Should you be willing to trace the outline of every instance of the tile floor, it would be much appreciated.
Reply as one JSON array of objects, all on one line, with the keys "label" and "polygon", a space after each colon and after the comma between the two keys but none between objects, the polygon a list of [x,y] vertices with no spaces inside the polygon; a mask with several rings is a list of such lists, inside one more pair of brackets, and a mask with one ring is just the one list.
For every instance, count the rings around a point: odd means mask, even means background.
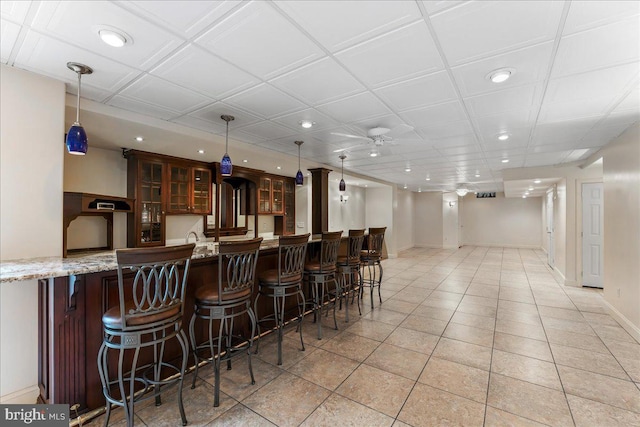
[{"label": "tile floor", "polygon": [[[403,252],[398,259],[383,260],[384,278],[382,290],[383,304],[364,308],[361,317],[353,307],[350,323],[344,323],[344,310],[338,314],[340,331],[332,330],[332,318],[323,319],[324,338],[317,341],[311,317],[304,322],[305,352],[299,351],[300,342],[294,328],[288,328],[284,344],[284,366],[277,367],[274,336],[264,337],[259,354],[253,358],[256,385],[250,384],[245,357],[237,359],[231,371],[222,370],[221,406],[213,408],[213,373],[206,367],[196,389],[184,388],[185,409],[191,426],[482,426],[640,426],[640,345],[606,313],[600,291],[560,286],[551,274],[541,251],[504,248],[464,247],[460,250],[414,249]],[[161,407],[149,405],[136,409],[136,424],[156,427],[181,425],[174,398],[168,396]],[[111,425],[123,425],[121,411],[114,411]],[[102,425],[100,417],[89,425]]]}]

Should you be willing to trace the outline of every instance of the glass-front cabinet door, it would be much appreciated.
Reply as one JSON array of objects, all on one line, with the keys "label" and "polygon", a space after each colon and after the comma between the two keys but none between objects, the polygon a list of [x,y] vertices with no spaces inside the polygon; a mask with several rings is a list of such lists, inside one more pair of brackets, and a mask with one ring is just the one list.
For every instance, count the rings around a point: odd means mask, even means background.
[{"label": "glass-front cabinet door", "polygon": [[192,168],[192,178],[193,198],[192,213],[199,214],[212,214],[211,196],[210,198],[211,190],[211,171],[207,169],[197,168]]},{"label": "glass-front cabinet door", "polygon": [[191,168],[186,166],[169,165],[169,187],[168,210],[169,213],[191,213],[190,196]]},{"label": "glass-front cabinet door", "polygon": [[260,177],[260,185],[258,191],[258,214],[268,214],[272,212],[271,199],[271,179],[266,177]]},{"label": "glass-front cabinet door", "polygon": [[284,184],[283,180],[279,179],[272,179],[272,214],[284,214]]},{"label": "glass-front cabinet door", "polygon": [[164,228],[162,225],[164,218],[163,211],[162,198],[163,164],[154,162],[146,162],[144,161],[140,163],[140,170],[141,178],[139,182],[140,187],[139,192],[141,199],[138,203],[137,218],[140,222],[140,245],[156,245],[163,244],[163,232]]}]

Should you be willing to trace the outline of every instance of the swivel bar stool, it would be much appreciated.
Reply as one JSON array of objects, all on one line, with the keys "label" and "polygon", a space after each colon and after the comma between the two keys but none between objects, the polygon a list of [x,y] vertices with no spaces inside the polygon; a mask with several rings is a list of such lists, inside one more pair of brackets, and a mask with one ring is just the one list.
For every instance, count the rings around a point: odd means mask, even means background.
[{"label": "swivel bar stool", "polygon": [[[383,243],[386,227],[369,228],[367,249],[361,251],[361,259],[360,296],[362,299],[363,293],[363,287],[370,287],[371,309],[374,309],[373,296],[374,288],[377,286],[380,303],[382,303],[380,291],[380,286],[382,281],[383,271],[381,263]],[[368,272],[365,279],[365,267]]]},{"label": "swivel bar stool", "polygon": [[[360,261],[362,248],[365,236],[365,229],[359,230],[349,230],[348,244],[346,256],[338,256],[337,261],[339,284],[336,294],[336,300],[340,298],[340,307],[342,304],[342,298],[345,298],[345,321],[349,323],[349,296],[356,293],[356,283],[360,285]],[[357,289],[358,296],[357,300],[359,313],[361,314],[360,308],[359,287]]]},{"label": "swivel bar stool", "polygon": [[277,347],[278,355],[278,365],[282,365],[282,348],[283,330],[285,322],[285,305],[287,297],[296,296],[297,302],[297,322],[303,352],[305,349],[302,334],[302,323],[305,307],[305,299],[302,287],[302,283],[307,246],[310,234],[291,236],[279,236],[278,265],[277,269],[267,270],[259,275],[259,291],[255,298],[254,311],[258,317],[258,301],[260,296],[268,297],[273,299],[273,313],[260,318],[257,323],[258,327],[258,340],[256,344],[256,353],[258,353],[260,334],[261,336],[260,324],[266,322],[274,322],[278,333],[278,343]]},{"label": "swivel bar stool", "polygon": [[[324,304],[325,296],[329,299],[328,284],[333,282],[335,287],[339,287],[336,277],[336,269],[337,255],[341,240],[342,230],[335,232],[323,232],[322,237],[319,258],[306,263],[304,269],[305,281],[309,284],[313,298],[313,303],[314,319],[317,324],[318,335],[318,339],[322,339],[321,311]],[[334,321],[335,329],[338,329],[334,309]]]},{"label": "swivel bar stool", "polygon": [[[220,368],[222,359],[227,361],[227,369],[231,369],[231,358],[242,350],[246,349],[251,383],[255,384],[251,361],[251,350],[256,327],[256,318],[251,306],[253,288],[257,261],[262,237],[246,241],[228,242],[219,242],[218,265],[218,281],[201,287],[195,292],[195,308],[189,327],[192,348],[195,360],[195,370],[191,389],[195,388],[200,360],[205,358],[199,354],[204,353],[209,355],[206,360],[213,363],[215,380],[214,391],[214,407],[219,406],[220,381]],[[247,314],[251,325],[251,333],[249,337],[233,334],[234,321],[237,317]],[[196,319],[207,320],[208,339],[203,343],[197,344],[195,334]],[[215,320],[219,321],[217,337],[213,333]]]},{"label": "swivel bar stool", "polygon": [[[188,357],[188,339],[182,327],[185,292],[191,257],[195,244],[167,247],[117,250],[118,304],[106,311],[102,317],[104,334],[103,341],[98,353],[97,362],[103,393],[107,402],[106,409],[105,426],[108,425],[112,404],[123,407],[128,427],[134,425],[134,403],[155,397],[156,407],[162,403],[160,395],[169,386],[178,384],[178,404],[183,426],[187,424],[182,397],[182,388]],[[175,337],[181,346],[180,364],[173,365],[163,361],[175,355],[165,353],[165,343]],[[108,356],[109,350],[118,350],[117,379],[110,379]],[[150,348],[153,352],[153,362],[143,366],[137,366],[141,349]],[[133,351],[130,370],[125,372],[125,353]],[[133,278],[124,272],[133,271]],[[111,394],[117,390],[119,398]],[[173,375],[167,376],[170,371]]]}]

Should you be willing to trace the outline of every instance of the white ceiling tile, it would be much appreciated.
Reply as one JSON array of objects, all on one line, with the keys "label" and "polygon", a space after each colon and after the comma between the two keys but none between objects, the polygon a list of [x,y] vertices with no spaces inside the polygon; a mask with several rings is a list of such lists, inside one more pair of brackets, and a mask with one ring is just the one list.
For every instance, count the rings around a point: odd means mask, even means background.
[{"label": "white ceiling tile", "polygon": [[636,15],[640,14],[640,4],[636,1],[618,1],[614,0],[600,1],[595,1],[589,0],[585,1],[577,0],[572,0],[570,6],[569,12],[563,30],[563,34],[569,34],[630,17]]},{"label": "white ceiling tile", "polygon": [[427,127],[435,123],[442,124],[465,120],[466,115],[459,101],[454,101],[445,103],[402,112],[399,114],[401,118],[411,125],[417,128],[422,128]]},{"label": "white ceiling tile", "polygon": [[386,106],[370,93],[367,92],[349,97],[333,102],[318,106],[317,109],[341,122],[348,123],[388,114],[391,112]]},{"label": "white ceiling tile", "polygon": [[510,136],[509,140],[505,143],[526,143],[533,120],[533,110],[514,110],[494,115],[476,118],[473,119],[477,126],[481,137],[485,143],[494,143],[499,135],[505,133]]},{"label": "white ceiling tile", "polygon": [[340,97],[352,95],[361,92],[365,89],[354,77],[341,66],[335,62],[334,58],[325,57],[313,63],[295,70],[287,74],[272,80],[268,83],[311,105],[321,104],[335,100]]},{"label": "white ceiling tile", "polygon": [[[452,72],[463,97],[519,86],[535,83],[543,80],[546,76],[550,63],[553,46],[552,41],[513,51],[452,68]],[[503,68],[510,68],[515,70],[511,77],[503,83],[493,83],[487,77],[491,72]]]},{"label": "white ceiling tile", "polygon": [[442,11],[449,8],[465,2],[462,0],[422,0],[422,5],[423,3],[425,9],[429,15],[433,15]]},{"label": "white ceiling tile", "polygon": [[462,134],[457,136],[449,137],[444,137],[435,139],[430,139],[429,142],[433,147],[439,150],[453,147],[470,146],[476,146],[477,144],[474,134]]},{"label": "white ceiling tile", "polygon": [[[391,83],[403,78],[407,78],[443,69],[443,63],[424,21],[419,21],[412,24],[385,34],[369,41],[365,42],[336,54],[336,58],[341,62],[362,81],[366,84],[373,87]],[[380,63],[380,58],[385,58],[384,63]]]},{"label": "white ceiling tile", "polygon": [[612,126],[620,124],[624,124],[629,125],[639,120],[640,120],[640,109],[630,110],[615,111],[610,114],[603,120],[598,124],[598,127],[602,126],[604,127],[608,126]]},{"label": "white ceiling tile", "polygon": [[499,113],[506,113],[515,110],[527,111],[533,108],[539,100],[541,89],[540,84],[512,88],[473,97],[465,98],[465,103],[468,105],[470,114],[475,117],[480,117],[492,115]]},{"label": "white ceiling tile", "polygon": [[189,115],[185,115],[171,120],[172,122],[180,124],[189,127],[197,129],[219,135],[225,135],[226,131],[226,123],[219,119],[220,123],[214,123],[210,121],[197,118]]},{"label": "white ceiling tile", "polygon": [[612,139],[617,137],[625,131],[630,125],[629,123],[621,123],[617,124],[603,126],[597,126],[590,130],[585,137],[590,139],[591,141],[595,141],[599,140],[603,141],[603,145]]},{"label": "white ceiling tile", "polygon": [[411,1],[376,1],[371,4],[360,1],[321,1],[276,1],[276,5],[303,27],[329,51],[335,52],[394,29],[420,18],[421,14],[415,2]]},{"label": "white ceiling tile", "polygon": [[7,21],[3,19],[0,19],[0,62],[6,63],[8,60],[19,34],[21,27],[17,24]]},{"label": "white ceiling tile", "polygon": [[[314,109],[307,109],[275,118],[271,121],[286,126],[293,129],[302,135],[310,134],[313,131],[330,128],[334,128],[340,125],[339,122],[321,113]],[[310,128],[306,129],[301,126],[300,122],[304,120],[310,121],[315,124]]]},{"label": "white ceiling tile", "polygon": [[544,123],[538,123],[534,131],[532,139],[532,143],[536,145],[554,144],[560,142],[571,141],[576,142],[585,136],[596,123],[600,117],[585,117],[585,118],[567,121]]},{"label": "white ceiling tile", "polygon": [[408,80],[402,82],[377,89],[373,92],[377,94],[396,111],[401,111],[434,104],[456,99],[457,97],[454,87],[446,71],[436,72],[436,73]]},{"label": "white ceiling tile", "polygon": [[222,17],[235,7],[242,3],[239,0],[231,1],[189,1],[188,7],[185,7],[185,1],[170,1],[166,0],[158,1],[153,1],[145,0],[143,1],[126,1],[125,7],[132,9],[170,30],[179,33],[186,38],[191,38]]},{"label": "white ceiling tile", "polygon": [[324,52],[266,2],[257,1],[250,3],[233,13],[195,41],[217,55],[227,58],[231,62],[243,69],[263,79],[269,79],[324,56]]},{"label": "white ceiling tile", "polygon": [[124,96],[118,95],[108,101],[106,104],[126,110],[143,114],[153,117],[168,120],[175,117],[180,114],[178,112],[166,109],[159,106],[139,101],[139,100],[128,98]]},{"label": "white ceiling tile", "polygon": [[[47,1],[41,2],[37,14],[33,20],[32,27],[55,37],[67,39],[95,53],[140,69],[146,69],[180,45],[183,41],[166,31],[126,11],[110,2],[91,2],[87,1],[69,2]],[[134,40],[121,48],[116,48],[106,45],[99,37],[98,30],[107,23],[115,23],[118,29],[128,34]]]},{"label": "white ceiling tile", "polygon": [[244,110],[258,116],[270,118],[305,109],[306,105],[268,84],[262,84],[243,92],[224,99],[224,102],[228,104]]},{"label": "white ceiling tile", "polygon": [[230,135],[234,129],[241,128],[261,121],[263,119],[236,108],[228,104],[221,102],[217,102],[190,113],[187,115],[213,123],[220,124],[226,127],[226,123],[221,118],[222,115],[232,115],[235,119],[229,123]]},{"label": "white ceiling tile", "polygon": [[155,105],[162,108],[169,109],[183,113],[200,108],[212,102],[211,98],[205,97],[191,90],[172,84],[165,80],[149,75],[145,75],[120,92],[121,95],[149,104]]},{"label": "white ceiling tile", "polygon": [[618,112],[627,110],[631,110],[640,111],[640,87],[636,86],[630,92],[615,108],[614,112]]},{"label": "white ceiling tile", "polygon": [[79,62],[91,66],[94,71],[91,75],[84,76],[82,82],[107,91],[115,92],[121,88],[124,84],[137,76],[140,72],[127,66],[112,61],[89,51],[66,44],[52,38],[44,36],[33,31],[29,31],[15,60],[15,66],[29,70],[33,70],[57,79],[71,83],[77,87],[77,75],[66,67],[67,61]]},{"label": "white ceiling tile", "polygon": [[32,1],[7,1],[3,0],[0,4],[0,16],[4,19],[11,21],[18,24],[22,24],[25,18],[32,3]]},{"label": "white ceiling tile", "polygon": [[294,131],[286,127],[267,121],[263,121],[254,124],[242,127],[242,130],[237,131],[237,135],[248,134],[255,138],[256,141],[261,140],[270,140],[283,138],[294,134]]},{"label": "white ceiling tile", "polygon": [[547,153],[561,151],[565,151],[573,149],[576,145],[578,141],[576,140],[568,140],[566,141],[540,145],[533,145],[529,147],[527,151],[529,156],[532,153]]},{"label": "white ceiling tile", "polygon": [[157,67],[152,70],[151,74],[158,76],[216,99],[220,99],[233,93],[241,91],[259,83],[258,79],[213,55],[193,45],[189,45],[165,60]]},{"label": "white ceiling tile", "polygon": [[540,111],[539,122],[543,123],[563,121],[579,119],[604,114],[608,109],[607,105],[611,103],[610,97],[602,98],[592,98],[579,101],[575,100],[551,103],[544,103]]},{"label": "white ceiling tile", "polygon": [[450,138],[461,137],[466,137],[466,135],[473,133],[473,129],[468,120],[446,124],[440,124],[418,129],[415,131],[422,137],[431,140]]},{"label": "white ceiling tile", "polygon": [[537,154],[528,154],[526,158],[525,167],[532,167],[548,165],[558,164],[572,152],[571,150],[566,150],[562,151],[556,151]]},{"label": "white ceiling tile", "polygon": [[[625,20],[568,36],[562,37],[555,59],[552,78],[563,76],[605,67],[610,67],[632,61],[637,61],[640,56],[640,19],[634,17]],[[620,40],[626,40],[626,43],[620,43]]]},{"label": "white ceiling tile", "polygon": [[554,39],[558,26],[564,3],[557,1],[483,1],[479,2],[468,2],[438,14],[431,19],[439,41],[451,66],[484,57],[497,54],[510,50]]}]

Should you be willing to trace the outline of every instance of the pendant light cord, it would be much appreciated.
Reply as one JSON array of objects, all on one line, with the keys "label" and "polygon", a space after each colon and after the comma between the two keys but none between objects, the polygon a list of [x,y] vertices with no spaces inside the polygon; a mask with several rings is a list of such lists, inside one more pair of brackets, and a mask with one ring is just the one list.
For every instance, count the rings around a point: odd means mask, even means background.
[{"label": "pendant light cord", "polygon": [[228,136],[229,120],[226,120],[226,137],[225,150],[225,154],[228,154]]},{"label": "pendant light cord", "polygon": [[79,120],[80,103],[81,83],[81,72],[78,71],[77,73],[78,77],[78,89],[77,104],[76,123],[80,123]]}]

